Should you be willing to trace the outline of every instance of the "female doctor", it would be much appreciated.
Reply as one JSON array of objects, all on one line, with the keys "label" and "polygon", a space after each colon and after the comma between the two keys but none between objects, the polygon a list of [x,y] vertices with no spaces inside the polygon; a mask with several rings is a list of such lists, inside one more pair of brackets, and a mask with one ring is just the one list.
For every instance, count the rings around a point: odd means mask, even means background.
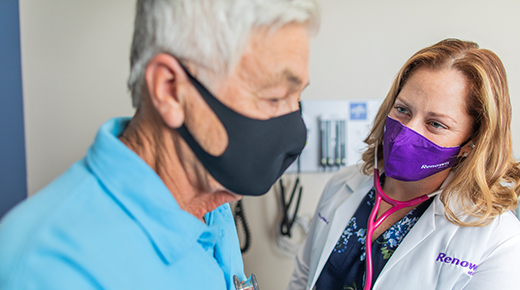
[{"label": "female doctor", "polygon": [[346,290],[359,289],[519,289],[520,285],[520,223],[510,210],[517,206],[517,197],[520,191],[520,168],[513,158],[510,125],[512,115],[505,70],[499,58],[491,51],[479,48],[475,43],[451,39],[446,39],[413,55],[400,71],[378,113],[372,131],[365,141],[369,148],[363,155],[364,163],[361,170],[355,166],[342,169],[328,183],[318,205],[307,240],[296,258],[295,267],[288,289]]}]

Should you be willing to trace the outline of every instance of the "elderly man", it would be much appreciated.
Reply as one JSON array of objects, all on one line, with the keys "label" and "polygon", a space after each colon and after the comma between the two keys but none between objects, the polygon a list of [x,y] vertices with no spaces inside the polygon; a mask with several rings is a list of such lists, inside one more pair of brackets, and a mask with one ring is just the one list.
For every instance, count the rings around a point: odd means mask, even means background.
[{"label": "elderly man", "polygon": [[12,211],[3,221],[0,231],[0,289],[233,289],[233,276],[245,279],[236,231],[228,202],[238,200],[244,195],[263,195],[303,149],[306,132],[299,111],[298,100],[308,81],[309,34],[317,29],[318,22],[317,5],[314,0],[141,0],[137,4],[135,28],[131,52],[131,69],[129,84],[136,113],[132,119],[122,118],[113,119],[102,125],[86,156],[45,188]]}]

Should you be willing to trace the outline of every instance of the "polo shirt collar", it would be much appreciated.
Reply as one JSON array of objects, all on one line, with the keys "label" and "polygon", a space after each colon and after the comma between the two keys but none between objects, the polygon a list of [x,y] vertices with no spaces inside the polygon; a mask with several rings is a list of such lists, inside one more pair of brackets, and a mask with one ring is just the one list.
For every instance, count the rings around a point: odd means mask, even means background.
[{"label": "polo shirt collar", "polygon": [[199,241],[205,244],[215,243],[216,239],[214,231],[191,214],[181,209],[171,193],[155,171],[134,152],[121,142],[118,138],[128,126],[131,118],[114,118],[102,125],[99,130],[93,144],[89,149],[86,158],[88,166],[92,172],[106,189],[107,193],[113,197],[119,204],[139,225],[154,245],[165,263],[169,264],[173,260],[185,253],[187,249]]}]

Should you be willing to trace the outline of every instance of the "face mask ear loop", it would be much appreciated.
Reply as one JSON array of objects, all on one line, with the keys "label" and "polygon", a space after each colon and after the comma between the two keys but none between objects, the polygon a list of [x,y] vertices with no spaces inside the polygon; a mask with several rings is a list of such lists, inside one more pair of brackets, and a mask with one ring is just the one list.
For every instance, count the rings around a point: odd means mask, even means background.
[{"label": "face mask ear loop", "polygon": [[374,169],[377,170],[378,170],[378,142],[376,139],[375,146],[375,154],[374,161],[375,159]]}]

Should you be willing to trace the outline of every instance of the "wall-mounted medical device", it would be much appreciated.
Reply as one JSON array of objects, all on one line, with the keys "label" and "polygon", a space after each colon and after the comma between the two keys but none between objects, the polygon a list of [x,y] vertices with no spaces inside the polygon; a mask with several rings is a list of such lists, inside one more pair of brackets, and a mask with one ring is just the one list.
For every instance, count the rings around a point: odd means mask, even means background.
[{"label": "wall-mounted medical device", "polygon": [[[374,118],[381,104],[383,99],[353,99],[351,100],[304,100],[301,102],[302,110],[302,115],[307,128],[307,143],[301,155],[300,166],[301,172],[320,172],[335,171],[342,167],[360,162],[362,153],[366,148],[363,142],[372,127]],[[289,167],[288,172],[297,172],[297,162]]]}]

